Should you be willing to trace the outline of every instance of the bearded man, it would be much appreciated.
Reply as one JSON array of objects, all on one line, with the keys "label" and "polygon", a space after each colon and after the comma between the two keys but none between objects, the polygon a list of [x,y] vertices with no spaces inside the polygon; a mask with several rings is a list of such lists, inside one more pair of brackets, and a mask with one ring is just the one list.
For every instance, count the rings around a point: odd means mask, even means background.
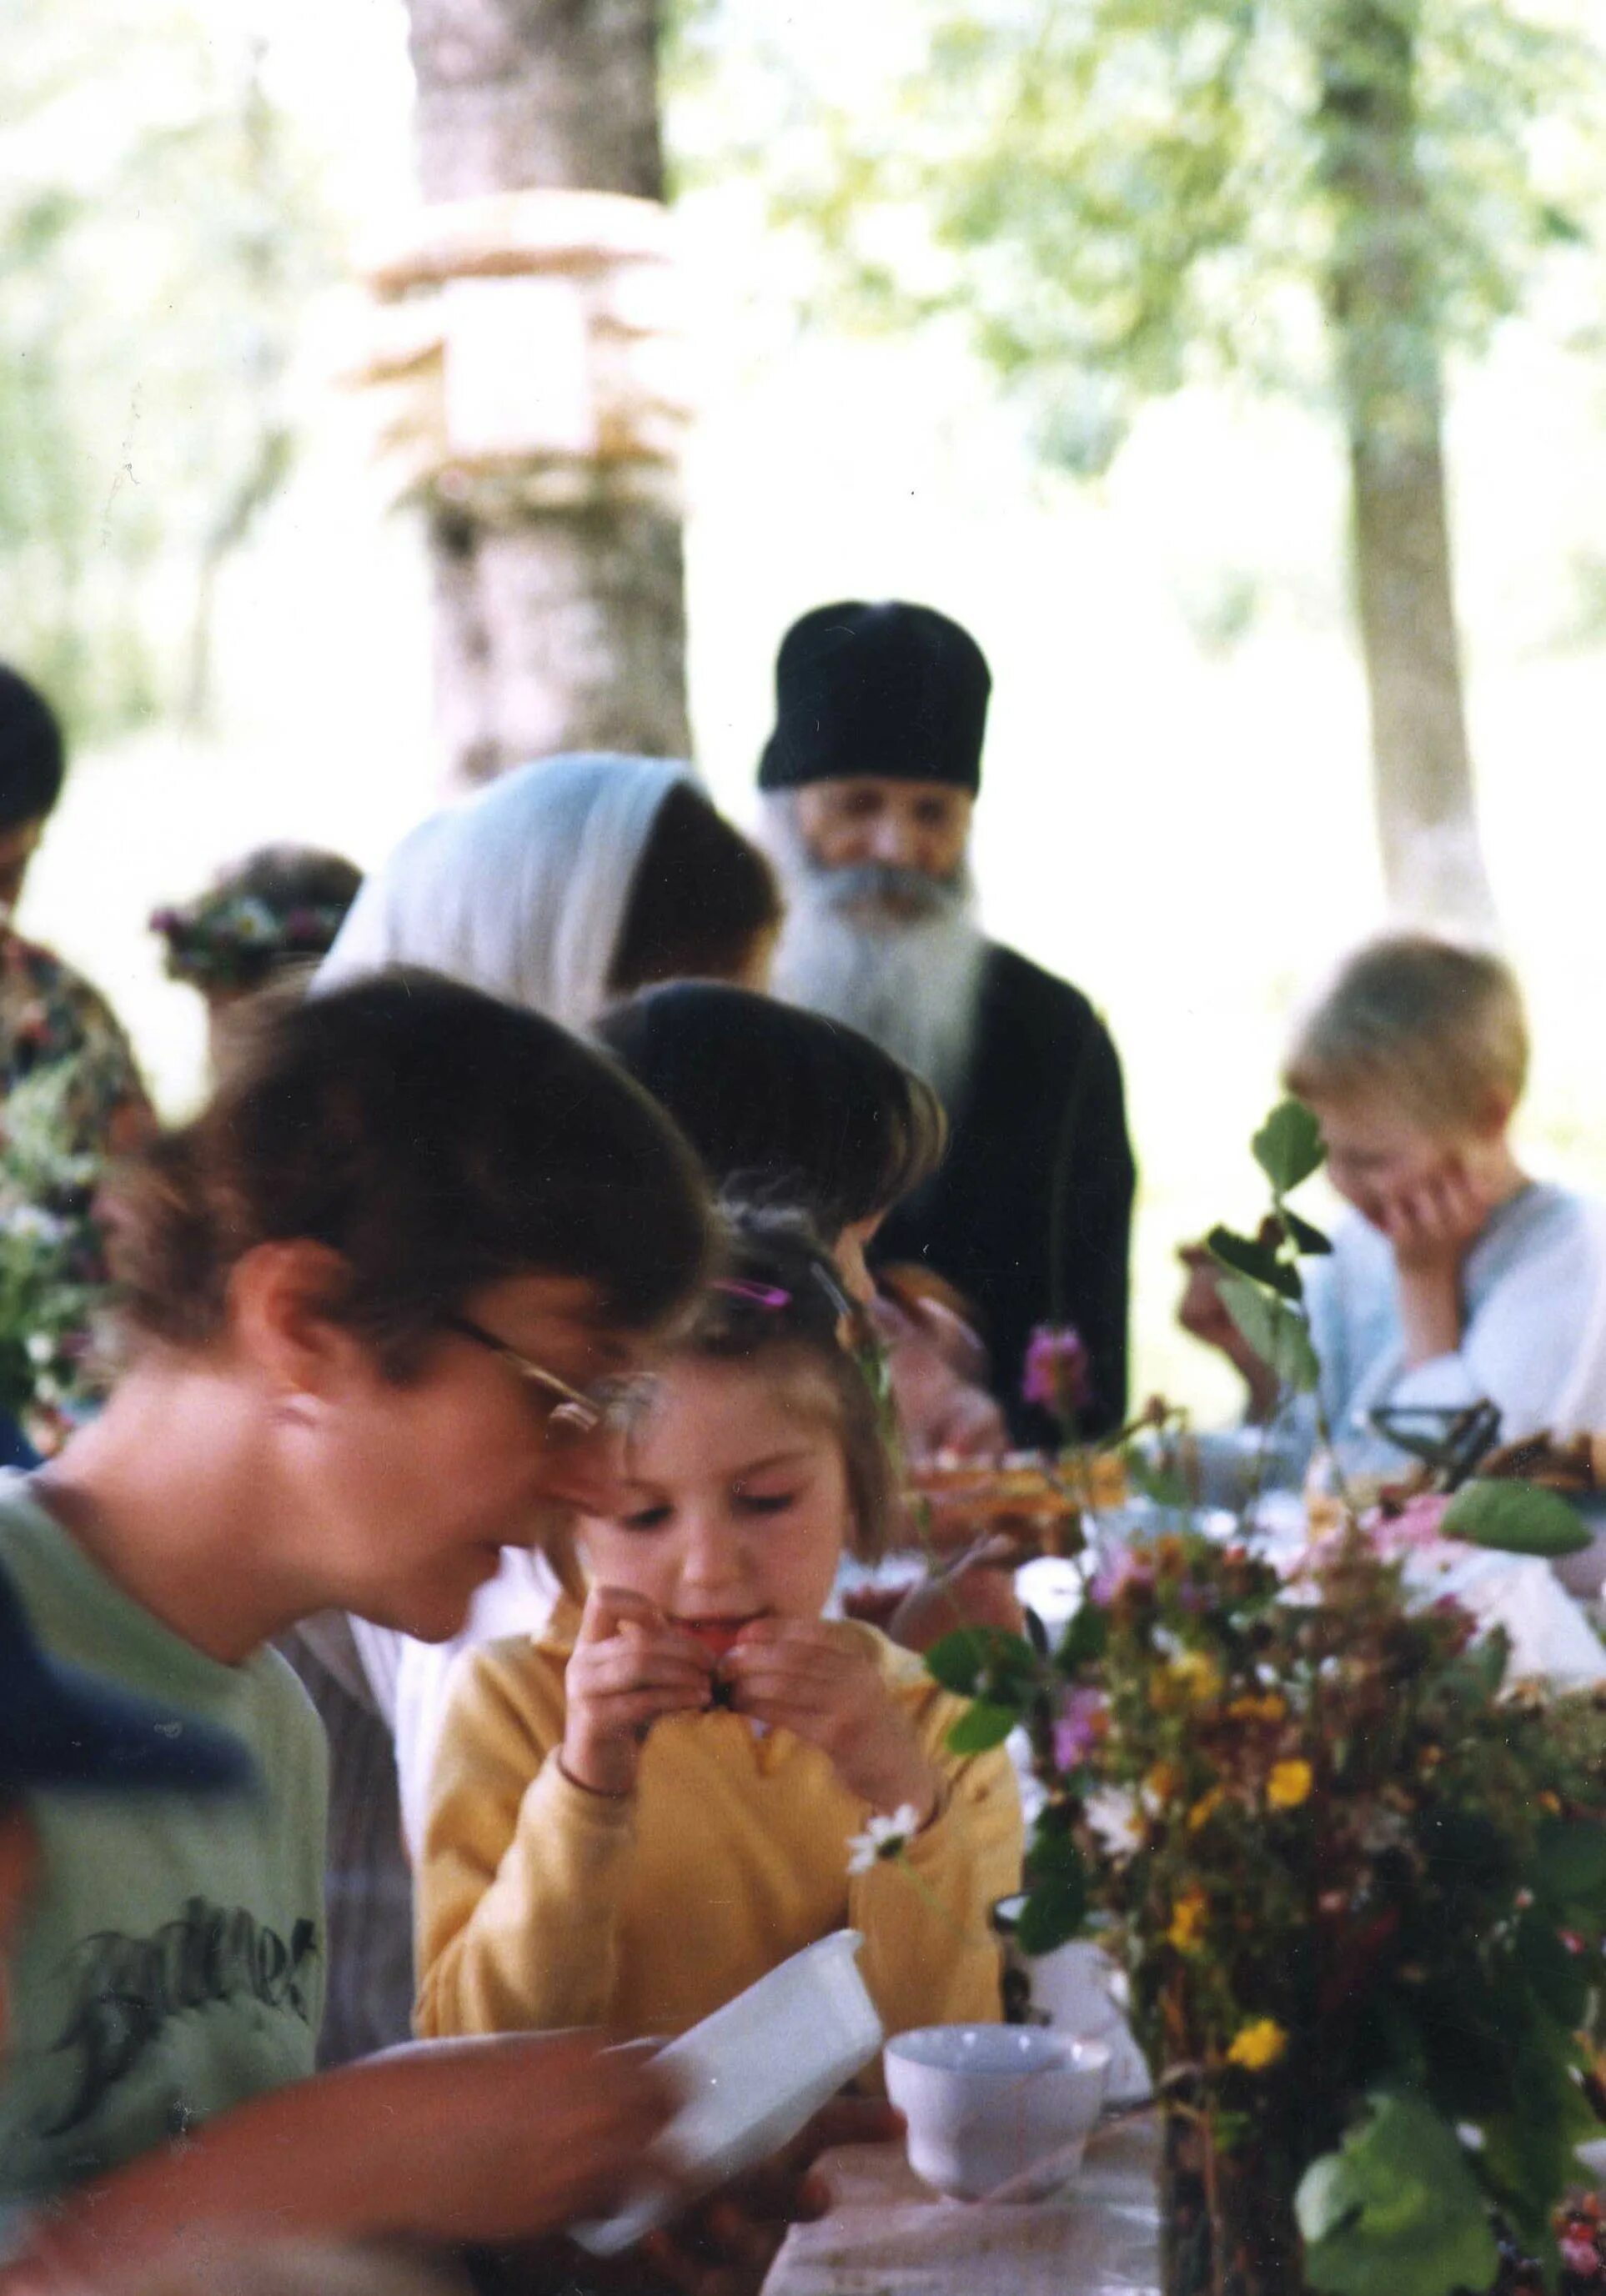
[{"label": "bearded man", "polygon": [[774,982],[778,994],[856,1027],[936,1085],[951,1113],[953,1137],[946,1165],[886,1222],[875,1246],[881,1263],[914,1261],[957,1289],[977,1316],[991,1355],[993,1386],[1018,1441],[1046,1440],[1053,1423],[1021,1393],[1032,1329],[1045,1322],[1074,1326],[1088,1354],[1085,1428],[1094,1434],[1118,1425],[1126,1408],[1129,1242],[1135,1179],[1118,1055],[1106,1028],[1080,992],[981,932],[967,854],[992,680],[980,648],[959,625],[923,605],[851,603],[815,609],[788,631],[776,662],[777,720],[759,767],[771,840],[790,897]]}]

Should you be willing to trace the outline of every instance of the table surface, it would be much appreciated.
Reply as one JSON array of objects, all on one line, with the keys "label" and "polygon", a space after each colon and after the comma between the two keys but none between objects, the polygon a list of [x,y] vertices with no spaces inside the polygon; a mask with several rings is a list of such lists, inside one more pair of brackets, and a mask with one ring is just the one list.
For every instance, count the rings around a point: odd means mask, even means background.
[{"label": "table surface", "polygon": [[1147,2117],[1103,2130],[1090,2144],[1080,2173],[1064,2195],[1045,2202],[966,2204],[934,2194],[910,2170],[900,2145],[844,2149],[827,2155],[820,2165],[832,2192],[832,2207],[819,2222],[792,2228],[764,2285],[763,2296],[1157,2296],[1159,2280],[1159,2229],[1154,2185],[1158,2141],[1154,2121]]}]

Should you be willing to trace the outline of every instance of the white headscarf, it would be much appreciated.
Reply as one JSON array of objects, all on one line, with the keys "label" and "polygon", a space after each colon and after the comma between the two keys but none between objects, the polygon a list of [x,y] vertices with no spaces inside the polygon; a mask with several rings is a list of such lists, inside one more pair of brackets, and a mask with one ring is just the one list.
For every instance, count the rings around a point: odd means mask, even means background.
[{"label": "white headscarf", "polygon": [[316,979],[319,988],[334,987],[395,964],[420,965],[577,1029],[588,1027],[602,1009],[632,889],[661,805],[674,787],[697,782],[692,767],[684,762],[598,754],[565,756],[528,764],[501,777],[476,796],[425,819],[366,881]]},{"label": "white headscarf", "polygon": [[[698,783],[690,764],[615,755],[569,755],[525,765],[421,824],[365,882],[315,980],[318,989],[337,987],[397,964],[422,966],[582,1031],[602,1012],[631,892],[663,801],[676,786]],[[447,1704],[448,1674],[458,1652],[504,1635],[541,1633],[561,1589],[542,1554],[506,1549],[497,1577],[479,1590],[465,1627],[447,1644],[427,1644],[361,1620],[349,1622],[377,1710],[393,1731],[406,1831],[415,1851],[422,1833],[433,1760]]]}]

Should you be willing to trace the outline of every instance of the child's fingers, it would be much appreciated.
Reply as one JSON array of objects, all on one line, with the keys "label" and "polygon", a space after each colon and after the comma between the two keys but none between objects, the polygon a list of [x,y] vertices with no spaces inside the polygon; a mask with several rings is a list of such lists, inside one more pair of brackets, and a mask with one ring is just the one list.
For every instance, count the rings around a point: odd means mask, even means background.
[{"label": "child's fingers", "polygon": [[862,1657],[864,1646],[862,1635],[849,1623],[837,1620],[793,1619],[770,1616],[759,1618],[742,1627],[733,1647],[733,1655],[750,1650],[777,1649],[826,1651]]},{"label": "child's fingers", "polygon": [[730,1701],[741,1715],[746,1715],[750,1722],[762,1722],[772,1729],[789,1729],[796,1738],[808,1738],[818,1742],[840,1726],[844,1710],[836,1699],[807,1699],[804,1697],[766,1697],[739,1686]]},{"label": "child's fingers", "polygon": [[725,1671],[734,1685],[763,1694],[794,1693],[803,1696],[841,1698],[866,1692],[874,1674],[856,1653],[845,1653],[838,1649],[803,1645],[737,1646],[725,1658]]},{"label": "child's fingers", "polygon": [[571,1663],[567,1682],[569,1699],[590,1699],[633,1689],[678,1687],[707,1696],[711,1678],[709,1669],[682,1658],[677,1653],[637,1644],[615,1643],[598,1646],[586,1663]]},{"label": "child's fingers", "polygon": [[707,1692],[665,1686],[654,1689],[615,1693],[590,1702],[590,1723],[598,1732],[623,1736],[673,1712],[701,1712],[707,1705]]},{"label": "child's fingers", "polygon": [[630,1626],[660,1634],[668,1630],[668,1622],[662,1611],[648,1598],[630,1589],[597,1585],[589,1591],[576,1644],[602,1642],[616,1636],[623,1627]]}]

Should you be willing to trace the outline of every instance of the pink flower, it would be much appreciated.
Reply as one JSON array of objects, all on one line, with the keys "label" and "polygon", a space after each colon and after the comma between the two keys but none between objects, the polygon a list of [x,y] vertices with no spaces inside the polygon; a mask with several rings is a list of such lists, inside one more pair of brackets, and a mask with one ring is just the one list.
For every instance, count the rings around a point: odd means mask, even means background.
[{"label": "pink flower", "polygon": [[1388,1555],[1397,1555],[1406,1552],[1431,1548],[1443,1541],[1442,1521],[1450,1501],[1446,1494],[1423,1493],[1411,1498],[1397,1514],[1374,1514],[1367,1523],[1378,1546]]},{"label": "pink flower", "polygon": [[1079,1334],[1073,1328],[1041,1325],[1034,1331],[1026,1356],[1021,1391],[1024,1400],[1061,1415],[1069,1415],[1085,1407],[1091,1398],[1090,1358]]},{"label": "pink flower", "polygon": [[1574,2234],[1563,2236],[1559,2243],[1561,2258],[1567,2270],[1579,2277],[1589,2278],[1598,2276],[1601,2259],[1594,2239]]},{"label": "pink flower", "polygon": [[1102,1693],[1082,1687],[1068,1693],[1053,1727],[1053,1746],[1055,1767],[1062,1772],[1075,1770],[1102,1736],[1108,1708]]},{"label": "pink flower", "polygon": [[1155,1574],[1152,1567],[1128,1549],[1122,1549],[1099,1569],[1088,1587],[1088,1599],[1100,1608],[1109,1608],[1128,1587],[1149,1591],[1155,1586]]}]

